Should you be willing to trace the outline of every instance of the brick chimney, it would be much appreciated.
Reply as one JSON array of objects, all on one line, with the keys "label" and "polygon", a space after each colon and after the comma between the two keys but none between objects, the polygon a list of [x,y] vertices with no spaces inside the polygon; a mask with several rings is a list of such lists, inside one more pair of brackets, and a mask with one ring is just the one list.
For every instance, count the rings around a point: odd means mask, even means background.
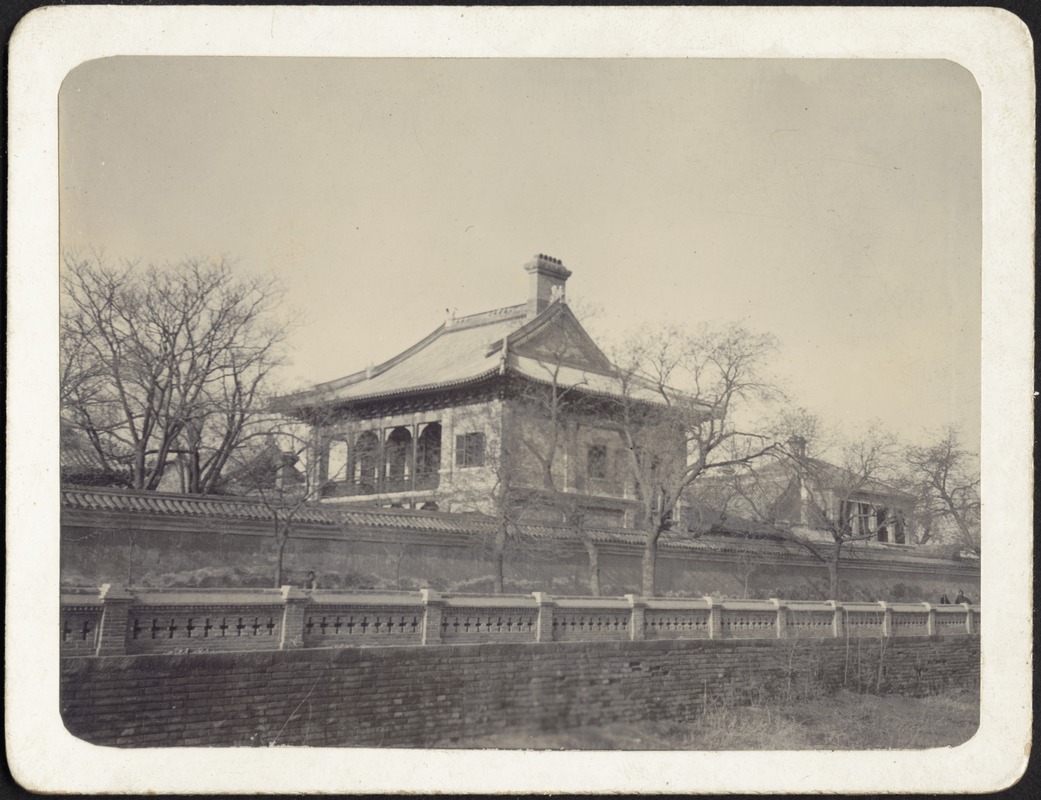
[{"label": "brick chimney", "polygon": [[543,254],[539,254],[525,265],[525,270],[530,274],[531,278],[527,309],[527,318],[532,318],[547,308],[555,300],[564,298],[564,287],[567,280],[572,274],[563,264],[560,260]]},{"label": "brick chimney", "polygon": [[798,459],[804,459],[806,456],[806,451],[807,441],[803,436],[795,435],[788,439],[787,443],[792,454]]}]

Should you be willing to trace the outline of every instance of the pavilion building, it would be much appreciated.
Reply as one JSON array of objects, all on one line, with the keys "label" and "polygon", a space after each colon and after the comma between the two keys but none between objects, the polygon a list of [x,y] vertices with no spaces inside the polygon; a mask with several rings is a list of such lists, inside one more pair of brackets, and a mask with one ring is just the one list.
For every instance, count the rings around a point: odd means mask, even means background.
[{"label": "pavilion building", "polygon": [[[530,277],[530,291],[524,303],[447,320],[429,335],[391,360],[290,397],[293,413],[311,422],[316,432],[324,500],[330,502],[441,511],[493,513],[504,498],[514,510],[523,506],[524,518],[558,522],[579,514],[585,525],[623,527],[631,523],[636,501],[626,462],[628,455],[619,428],[610,421],[623,393],[614,367],[565,303],[565,285],[571,273],[560,260],[540,254],[524,266]],[[661,402],[647,387],[638,402]]]}]

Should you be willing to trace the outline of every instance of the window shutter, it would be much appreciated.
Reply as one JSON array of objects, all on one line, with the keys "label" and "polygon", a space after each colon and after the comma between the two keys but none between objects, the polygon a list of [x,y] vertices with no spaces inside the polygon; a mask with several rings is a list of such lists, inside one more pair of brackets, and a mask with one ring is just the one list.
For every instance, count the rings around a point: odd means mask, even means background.
[{"label": "window shutter", "polygon": [[455,438],[455,460],[456,466],[466,466],[466,435],[457,435]]}]

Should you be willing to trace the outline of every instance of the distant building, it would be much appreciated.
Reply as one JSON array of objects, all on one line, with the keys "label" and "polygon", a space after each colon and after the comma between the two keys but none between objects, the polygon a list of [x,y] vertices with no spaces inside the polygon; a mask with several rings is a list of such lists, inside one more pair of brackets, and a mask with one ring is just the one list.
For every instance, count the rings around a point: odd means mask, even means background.
[{"label": "distant building", "polygon": [[910,546],[906,528],[915,501],[914,497],[870,475],[859,475],[850,470],[807,455],[805,439],[794,437],[787,442],[791,456],[781,460],[762,461],[737,477],[713,476],[694,487],[691,505],[712,508],[701,516],[717,528],[765,534],[784,528],[810,541],[832,542],[836,533],[851,542]]},{"label": "distant building", "polygon": [[[512,507],[524,506],[525,517],[557,521],[577,512],[587,525],[621,527],[628,521],[635,502],[620,435],[609,423],[620,390],[612,365],[565,303],[565,284],[572,273],[559,260],[540,254],[524,266],[530,277],[530,293],[525,303],[462,317],[450,317],[427,337],[385,363],[312,388],[289,399],[293,412],[315,424],[326,501],[428,510],[489,512],[504,490]],[[656,402],[649,391],[645,401]]]}]

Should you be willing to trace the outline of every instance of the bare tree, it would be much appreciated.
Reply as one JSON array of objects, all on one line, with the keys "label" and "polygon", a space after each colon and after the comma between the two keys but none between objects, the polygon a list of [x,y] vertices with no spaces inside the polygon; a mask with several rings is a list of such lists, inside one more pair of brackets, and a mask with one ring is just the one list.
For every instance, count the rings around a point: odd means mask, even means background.
[{"label": "bare tree", "polygon": [[696,482],[725,469],[754,462],[772,449],[768,437],[738,423],[744,409],[779,396],[778,390],[763,376],[767,360],[777,347],[774,338],[735,324],[716,330],[705,327],[692,333],[676,328],[650,332],[631,340],[616,358],[620,396],[616,417],[625,443],[632,489],[640,507],[635,526],[643,532],[642,593],[649,596],[655,592],[657,554],[660,537],[672,524],[682,500]]},{"label": "bare tree", "polygon": [[321,449],[314,439],[321,427],[311,428],[307,423],[283,417],[267,416],[265,422],[265,434],[252,440],[250,445],[236,450],[229,465],[227,484],[238,494],[254,498],[270,513],[275,546],[274,586],[279,587],[285,584],[284,560],[286,547],[303,512],[316,506],[326,486],[345,477],[342,473],[328,474],[319,462]]},{"label": "bare tree", "polygon": [[[510,377],[502,407],[500,435],[488,443],[484,453],[486,471],[491,475],[491,485],[475,487],[478,504],[490,509],[494,520],[488,546],[493,572],[493,590],[503,592],[506,562],[511,556],[530,559],[559,557],[570,553],[575,544],[581,543],[587,554],[590,593],[599,594],[598,550],[586,527],[581,498],[567,482],[564,466],[570,427],[579,423],[602,425],[586,394],[587,380],[570,365],[576,362],[576,350],[582,346],[580,330],[565,323],[539,342],[537,355],[529,357],[530,377]],[[572,535],[566,539],[532,536],[532,527],[545,522],[566,527]]]},{"label": "bare tree", "polygon": [[953,545],[960,549],[967,549],[979,556],[981,547],[980,524],[980,480],[977,456],[963,447],[959,431],[954,426],[944,429],[926,445],[907,447],[904,453],[906,486],[916,497],[915,515],[917,540],[920,545],[932,541]]},{"label": "bare tree", "polygon": [[838,447],[838,464],[822,459],[819,443],[801,434],[820,430],[815,419],[801,413],[798,428],[792,429],[770,448],[769,458],[755,465],[741,465],[718,477],[708,489],[712,502],[763,526],[767,532],[799,546],[828,569],[829,599],[839,599],[840,564],[857,544],[880,538],[899,541],[904,537],[905,516],[913,499],[892,486],[898,447],[893,437],[874,426],[865,436]]},{"label": "bare tree", "polygon": [[[538,490],[527,497],[527,505],[543,506],[550,497],[551,505],[576,542],[580,542],[586,554],[589,593],[595,596],[600,594],[599,550],[586,526],[586,513],[580,498],[567,483],[567,479],[561,466],[562,458],[567,449],[569,426],[584,424],[605,429],[605,420],[599,415],[603,404],[588,396],[588,381],[583,377],[565,379],[564,371],[575,343],[569,334],[570,328],[564,327],[563,333],[543,348],[537,368],[537,382],[521,384],[514,395],[514,403],[508,422],[510,435],[507,439],[517,451],[512,458],[514,471],[524,471],[520,466],[526,460],[537,465],[536,474],[527,475],[529,485]],[[523,520],[528,509],[516,498],[513,502]]]},{"label": "bare tree", "polygon": [[249,426],[261,407],[262,392],[273,368],[279,364],[287,322],[274,316],[283,292],[275,280],[239,278],[224,259],[210,264],[197,259],[144,268],[128,262],[118,267],[108,266],[100,255],[85,260],[66,254],[61,275],[61,393],[63,424],[103,472],[118,474],[131,489],[159,489],[170,463],[181,461],[185,492],[203,494],[216,491],[231,454],[251,433]]},{"label": "bare tree", "polygon": [[[500,407],[498,433],[482,440],[481,469],[465,486],[457,475],[453,491],[453,507],[480,512],[489,516],[491,523],[483,544],[492,569],[492,589],[495,594],[504,592],[507,563],[515,559],[529,561],[556,556],[567,544],[533,535],[533,526],[547,522],[546,509],[561,511],[559,502],[549,507],[543,481],[553,470],[552,462],[530,470],[525,462],[536,442],[543,442],[538,454],[545,456],[548,448],[558,448],[560,443],[543,420],[538,420],[516,407],[522,401],[516,395]],[[516,389],[521,394],[534,393],[531,387]],[[461,413],[457,418],[457,425],[467,417]]]},{"label": "bare tree", "polygon": [[[530,535],[530,529],[524,522],[525,512],[531,501],[530,491],[518,473],[508,438],[508,426],[504,421],[502,427],[490,437],[480,436],[480,451],[467,453],[467,465],[479,467],[475,474],[464,479],[458,472],[453,480],[452,510],[481,514],[490,520],[486,535],[481,535],[480,546],[491,563],[492,591],[498,595],[504,592],[507,562],[514,558],[531,559],[547,546]],[[457,427],[466,422],[466,414],[459,414],[456,418]],[[483,418],[475,415],[476,419],[483,423]],[[505,409],[501,409],[503,417],[507,416]]]}]

